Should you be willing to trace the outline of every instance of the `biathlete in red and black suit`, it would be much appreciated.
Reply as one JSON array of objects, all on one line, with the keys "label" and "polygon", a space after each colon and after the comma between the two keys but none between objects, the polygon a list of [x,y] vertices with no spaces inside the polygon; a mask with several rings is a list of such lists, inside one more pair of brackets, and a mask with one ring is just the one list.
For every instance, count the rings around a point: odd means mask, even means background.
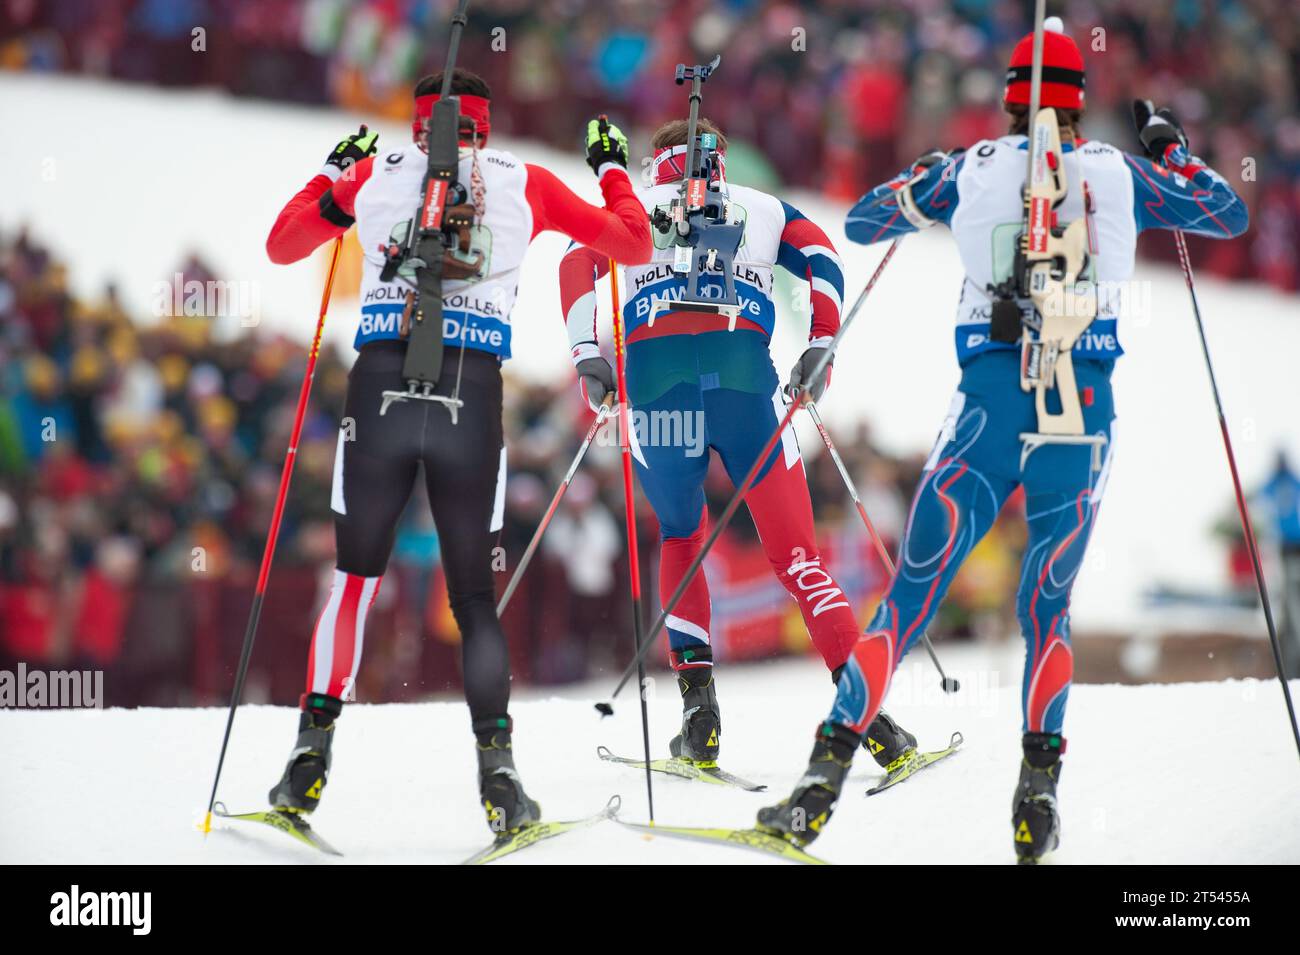
[{"label": "biathlete in red and black suit", "polygon": [[525,794],[512,762],[508,648],[496,614],[491,554],[502,520],[506,459],[503,437],[501,363],[511,355],[511,322],[522,264],[531,240],[544,231],[558,231],[622,263],[641,263],[651,256],[649,225],[626,172],[626,138],[615,128],[588,140],[588,160],[600,182],[605,208],[585,203],[548,170],[490,146],[490,91],[484,80],[458,68],[450,89],[459,99],[462,120],[458,182],[465,184],[473,251],[484,256],[474,278],[443,280],[444,338],[443,370],[434,393],[447,396],[455,388],[464,404],[454,425],[445,406],[427,401],[396,401],[381,415],[384,390],[404,391],[405,319],[415,282],[410,264],[384,280],[385,248],[402,235],[421,204],[429,117],[442,85],[441,74],[425,78],[416,87],[412,143],[379,153],[375,134],[362,131],[338,144],[323,168],[282,210],[266,243],[270,258],[281,265],[298,261],[355,225],[363,254],[360,325],[335,460],[331,502],[336,531],[337,561],[333,585],[312,639],[297,742],[270,799],[277,809],[306,813],[316,808],[328,776],[334,724],[351,693],[361,659],[366,617],[380,586],[399,522],[421,465],[439,540],[450,604],[462,636],[464,684],[479,756],[480,794],[494,830],[517,828],[539,819],[539,806]]}]

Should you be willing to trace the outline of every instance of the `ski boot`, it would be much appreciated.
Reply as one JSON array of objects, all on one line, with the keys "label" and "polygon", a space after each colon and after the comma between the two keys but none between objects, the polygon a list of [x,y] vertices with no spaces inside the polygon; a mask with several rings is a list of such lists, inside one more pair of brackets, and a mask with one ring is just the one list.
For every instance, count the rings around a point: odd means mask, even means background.
[{"label": "ski boot", "polygon": [[870,724],[862,742],[863,747],[870,753],[877,764],[888,774],[892,775],[917,756],[917,737],[904,729],[881,708],[874,721]]},{"label": "ski boot", "polygon": [[1056,790],[1061,768],[1060,756],[1066,751],[1066,740],[1058,734],[1046,733],[1025,733],[1022,740],[1023,754],[1019,782],[1013,798],[1012,819],[1014,846],[1019,864],[1035,864],[1046,854],[1059,846],[1060,819],[1057,809]]},{"label": "ski boot", "polygon": [[819,726],[808,767],[790,797],[773,806],[760,809],[757,818],[757,829],[781,838],[800,848],[806,847],[815,840],[829,820],[836,805],[852,763],[853,756],[861,744],[861,737],[847,727],[828,721]]},{"label": "ski boot", "polygon": [[268,799],[275,810],[295,814],[309,814],[317,808],[328,777],[331,761],[331,749],[335,720],[341,713],[342,701],[336,698],[318,694],[308,694],[304,697],[297,741],[291,753],[282,778],[269,792]]},{"label": "ski boot", "polygon": [[485,726],[474,725],[479,769],[479,784],[481,801],[487,815],[488,826],[496,837],[500,838],[541,820],[540,805],[526,794],[514,765],[511,739],[512,721],[507,717],[485,721]]},{"label": "ski boot", "polygon": [[[862,746],[870,753],[877,764],[889,774],[895,773],[917,755],[917,738],[901,727],[882,708],[862,739]],[[843,665],[832,671],[832,679],[836,686],[844,669]]]},{"label": "ski boot", "polygon": [[[720,712],[713,675],[711,647],[673,652],[672,660],[683,702],[683,719],[681,732],[670,741],[669,748],[672,756],[690,761],[698,766],[711,767],[716,765],[720,747]],[[706,666],[687,666],[679,669],[683,663],[707,660],[711,664]]]}]

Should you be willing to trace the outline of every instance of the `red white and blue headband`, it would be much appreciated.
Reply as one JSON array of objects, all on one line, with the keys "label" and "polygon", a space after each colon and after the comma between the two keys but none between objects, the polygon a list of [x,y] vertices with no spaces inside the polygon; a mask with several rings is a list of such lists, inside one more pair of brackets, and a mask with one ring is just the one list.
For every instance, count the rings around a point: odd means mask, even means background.
[{"label": "red white and blue headband", "polygon": [[[482,143],[486,141],[490,132],[490,101],[484,97],[467,94],[457,94],[460,114],[473,120],[478,140]],[[433,104],[440,99],[440,94],[427,94],[415,98],[415,115],[412,125],[413,135],[417,137],[424,131],[424,126],[431,116]]]},{"label": "red white and blue headband", "polygon": [[[687,153],[687,145],[681,144],[656,150],[653,161],[653,177],[656,185],[674,181],[685,177],[685,168]],[[714,153],[718,161],[715,179],[725,179],[725,155],[720,151]]]}]

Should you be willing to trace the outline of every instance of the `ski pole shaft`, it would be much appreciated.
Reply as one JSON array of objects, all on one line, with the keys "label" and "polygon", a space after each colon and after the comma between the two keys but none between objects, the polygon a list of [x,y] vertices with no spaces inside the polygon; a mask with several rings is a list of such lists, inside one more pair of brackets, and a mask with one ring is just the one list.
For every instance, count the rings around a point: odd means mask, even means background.
[{"label": "ski pole shaft", "polygon": [[1192,304],[1192,308],[1215,405],[1223,443],[1235,494],[1237,507],[1262,606],[1275,665],[1298,754],[1300,754],[1300,728],[1286,675],[1286,670],[1263,570],[1257,539],[1254,531],[1241,481],[1219,389],[1210,354],[1185,238],[1181,230],[1174,230],[1175,245]]},{"label": "ski pole shaft", "polygon": [[626,531],[629,550],[629,567],[635,649],[635,669],[638,674],[649,822],[654,825],[653,781],[651,766],[643,634],[642,594],[636,521],[626,370],[626,343],[619,296],[617,264],[611,257],[609,267],[618,390],[620,439],[623,473]]},{"label": "ski pole shaft", "polygon": [[296,412],[282,471],[271,523],[269,527],[228,710],[227,719],[203,829],[205,834],[211,831],[211,818],[236,711],[241,699],[282,519],[315,371],[325,320],[342,244],[341,235],[333,245],[316,328],[298,398]]},{"label": "ski pole shaft", "polygon": [[[641,665],[645,654],[665,625],[667,618],[676,608],[708,554],[727,526],[797,411],[810,397],[806,390],[799,392],[789,404],[786,413],[754,461],[742,482],[737,488],[696,556],[686,570],[679,584],[659,614],[649,633],[646,644],[639,650],[637,658],[626,667],[610,698],[616,698],[629,679],[634,667]],[[902,241],[901,236],[892,241],[883,257],[811,373],[803,380],[816,381],[832,359],[834,352]],[[612,705],[608,702],[597,703],[596,709],[606,715],[612,712]]]},{"label": "ski pole shaft", "polygon": [[[895,565],[868,515],[857,489],[824,424],[814,401],[808,400],[806,406],[827,450],[843,481],[867,530],[879,558],[892,578],[897,574]],[[959,681],[946,675],[928,634],[923,632],[921,638],[932,661],[940,675],[942,688],[947,693],[956,692],[960,687]]]},{"label": "ski pole shaft", "polygon": [[499,618],[503,615],[544,534],[571,482],[581,462],[584,458],[599,429],[607,419],[610,412],[610,404],[608,400],[600,408],[585,437],[554,495],[540,523],[522,556],[498,604],[496,612]]}]

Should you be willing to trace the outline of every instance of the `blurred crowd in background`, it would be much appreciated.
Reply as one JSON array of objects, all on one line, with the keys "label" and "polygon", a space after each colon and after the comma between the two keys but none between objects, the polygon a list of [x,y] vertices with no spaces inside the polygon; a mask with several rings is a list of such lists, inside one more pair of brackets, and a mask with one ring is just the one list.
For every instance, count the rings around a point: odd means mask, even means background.
[{"label": "blurred crowd in background", "polygon": [[[850,201],[928,149],[960,146],[1006,130],[999,106],[1009,49],[1026,30],[1031,4],[1015,0],[473,0],[461,59],[492,83],[494,129],[572,149],[589,116],[605,110],[632,129],[641,148],[654,126],[685,111],[685,96],[670,80],[675,63],[724,53],[724,67],[708,82],[705,112],[722,124],[732,143],[731,178],[762,188],[791,184]],[[1085,53],[1088,72],[1086,135],[1135,148],[1129,106],[1136,95],[1173,107],[1186,126],[1194,150],[1228,176],[1252,209],[1252,230],[1240,243],[1197,243],[1198,268],[1233,278],[1252,277],[1291,291],[1300,287],[1300,28],[1293,0],[1067,0],[1053,5]],[[414,79],[442,63],[450,0],[6,0],[0,3],[0,68],[74,72],[150,83],[214,86],[242,95],[305,103],[330,103],[406,118]],[[1157,238],[1141,247],[1151,256],[1173,258],[1172,244]]]},{"label": "blurred crowd in background", "polygon": [[[93,301],[72,297],[64,264],[21,232],[0,234],[0,665],[105,668],[113,705],[219,703],[230,689],[303,371],[303,344],[255,329],[218,342],[207,317],[130,316],[111,286]],[[731,177],[763,188],[796,186],[851,200],[931,146],[951,147],[1002,132],[1001,79],[1011,45],[1025,31],[1027,4],[1005,0],[751,0],[647,2],[572,0],[474,0],[462,56],[494,86],[493,129],[571,149],[586,118],[605,110],[630,127],[639,148],[657,123],[685,111],[685,96],[669,79],[674,63],[725,52],[724,66],[707,85],[706,110],[729,133]],[[77,73],[152,84],[216,87],[241,95],[407,117],[412,79],[440,64],[448,0],[0,0],[0,69]],[[1087,134],[1130,146],[1129,100],[1139,94],[1171,105],[1185,122],[1195,151],[1219,167],[1252,206],[1252,229],[1245,239],[1196,249],[1197,269],[1300,288],[1300,23],[1291,0],[1069,0],[1062,10],[1089,63]],[[517,680],[534,686],[573,682],[621,668],[630,653],[628,581],[617,448],[605,440],[590,453],[504,619]],[[329,486],[350,354],[322,351],[246,698],[290,703],[301,690],[306,649],[334,559]],[[369,625],[358,699],[415,700],[459,685],[459,648],[438,565],[437,537],[418,481]],[[511,461],[498,587],[503,589],[591,418],[569,383],[542,387],[508,380],[507,427]],[[748,659],[809,651],[799,614],[772,575],[743,510],[708,562],[719,658]],[[1010,607],[1024,534],[1016,499],[963,569],[932,631],[936,636],[1003,637],[1016,629]],[[832,463],[819,447],[805,448],[820,537],[837,577],[865,620],[887,580]],[[924,458],[881,455],[867,426],[835,436],[869,511],[889,545],[896,541]],[[1231,584],[1246,602],[1252,584],[1239,533],[1224,521]],[[642,500],[639,512],[647,593],[656,593],[657,525]],[[1290,536],[1287,590],[1300,620],[1300,522]],[[180,283],[216,278],[193,256],[176,267]],[[732,488],[716,470],[707,489],[716,513]],[[1300,478],[1271,493],[1295,504]],[[1172,244],[1155,242],[1147,251],[1165,256]]]},{"label": "blurred crowd in background", "polygon": [[[213,340],[208,317],[137,318],[126,313],[111,286],[94,302],[69,293],[65,265],[21,232],[0,236],[0,667],[105,668],[113,705],[214,703],[230,690],[305,363],[303,344],[252,329],[230,341]],[[632,637],[617,437],[611,430],[592,447],[504,619],[518,682],[553,685],[590,678],[626,663]],[[250,698],[289,702],[301,691],[308,641],[335,559],[329,487],[350,357],[325,346],[320,356],[249,684]],[[459,685],[459,646],[438,563],[437,535],[418,480],[368,630],[359,699],[411,700]],[[508,381],[509,482],[497,589],[503,590],[591,420],[572,383],[544,386]],[[743,509],[706,566],[714,595],[714,637],[720,658],[749,659],[810,650],[799,613],[772,573]],[[971,559],[947,601],[936,633],[1004,636],[1014,624],[1007,614],[1022,542],[1019,521],[1003,520]],[[864,616],[887,580],[830,459],[811,450],[808,468],[821,540],[842,586]],[[864,428],[839,435],[840,449],[884,538],[896,542],[924,455],[898,461],[878,453]],[[641,560],[653,594],[658,534],[653,512],[639,501]],[[720,468],[710,474],[707,493],[716,514],[732,489]],[[182,283],[209,278],[203,263],[192,258],[179,268]]]}]

